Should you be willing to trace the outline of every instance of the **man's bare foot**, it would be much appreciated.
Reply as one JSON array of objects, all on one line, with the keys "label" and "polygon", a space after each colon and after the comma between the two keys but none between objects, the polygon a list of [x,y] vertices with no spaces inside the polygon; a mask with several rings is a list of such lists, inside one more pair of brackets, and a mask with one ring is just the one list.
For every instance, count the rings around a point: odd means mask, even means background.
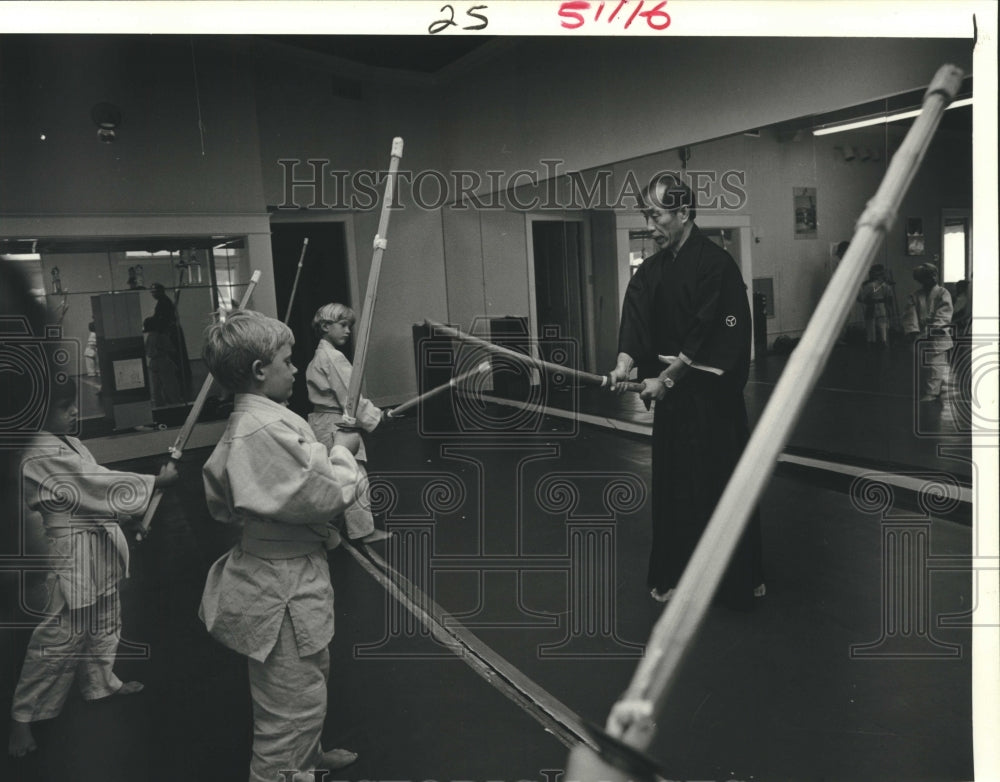
[{"label": "man's bare foot", "polygon": [[391,537],[393,533],[377,529],[362,538],[361,537],[361,542],[368,544],[385,540]]},{"label": "man's bare foot", "polygon": [[14,721],[12,719],[11,726],[11,730],[8,749],[9,753],[12,757],[23,757],[29,753],[38,749],[33,737],[30,723]]},{"label": "man's bare foot", "polygon": [[344,768],[356,762],[358,758],[358,754],[349,750],[339,748],[323,752],[317,767],[332,771]]},{"label": "man's bare foot", "polygon": [[144,685],[138,681],[127,681],[112,695],[129,695],[139,693],[144,689]]}]

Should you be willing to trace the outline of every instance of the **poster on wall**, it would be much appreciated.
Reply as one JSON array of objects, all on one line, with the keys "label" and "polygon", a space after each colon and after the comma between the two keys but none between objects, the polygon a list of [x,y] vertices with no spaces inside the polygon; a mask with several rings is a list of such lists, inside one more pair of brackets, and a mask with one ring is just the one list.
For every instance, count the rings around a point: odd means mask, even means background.
[{"label": "poster on wall", "polygon": [[115,390],[122,391],[144,388],[145,384],[142,359],[137,358],[114,361],[113,363],[115,383]]},{"label": "poster on wall", "polygon": [[922,218],[906,218],[906,245],[905,250],[907,256],[923,256],[925,251],[925,241]]},{"label": "poster on wall", "polygon": [[793,191],[794,217],[794,239],[816,239],[817,233],[816,188],[796,187]]}]

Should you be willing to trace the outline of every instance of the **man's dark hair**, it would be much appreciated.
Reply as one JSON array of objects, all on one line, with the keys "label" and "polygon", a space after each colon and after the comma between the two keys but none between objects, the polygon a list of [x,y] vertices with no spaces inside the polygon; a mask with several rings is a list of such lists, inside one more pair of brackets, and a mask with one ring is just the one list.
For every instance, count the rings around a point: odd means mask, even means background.
[{"label": "man's dark hair", "polygon": [[[647,210],[653,207],[671,212],[676,211],[685,206],[689,208],[690,220],[694,220],[696,216],[696,207],[692,192],[689,186],[672,173],[661,173],[654,176],[640,194],[640,209]],[[658,197],[657,192],[662,184],[663,190],[662,197]]]}]

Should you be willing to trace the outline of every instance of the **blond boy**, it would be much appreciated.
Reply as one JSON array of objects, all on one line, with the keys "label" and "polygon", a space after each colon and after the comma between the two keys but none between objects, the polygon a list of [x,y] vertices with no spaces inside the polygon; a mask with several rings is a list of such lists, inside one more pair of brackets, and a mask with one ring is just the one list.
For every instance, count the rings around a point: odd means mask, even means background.
[{"label": "blond boy", "polygon": [[357,755],[342,748],[324,753],[319,742],[327,708],[328,648],[334,632],[334,598],[325,551],[330,528],[327,523],[355,499],[358,466],[343,437],[329,449],[317,441],[305,421],[286,407],[297,369],[291,363],[292,332],[282,323],[253,311],[239,311],[207,329],[204,358],[215,379],[236,395],[226,431],[202,470],[209,512],[218,522],[242,526],[242,540],[210,567],[199,613],[212,637],[248,658],[254,729],[250,782],[285,782],[286,778],[312,782],[314,768],[338,769],[353,763]]}]

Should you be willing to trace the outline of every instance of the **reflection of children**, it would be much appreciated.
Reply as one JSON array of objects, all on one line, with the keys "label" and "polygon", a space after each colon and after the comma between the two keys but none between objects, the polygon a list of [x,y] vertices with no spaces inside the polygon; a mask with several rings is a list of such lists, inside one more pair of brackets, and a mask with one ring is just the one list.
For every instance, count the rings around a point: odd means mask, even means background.
[{"label": "reflection of children", "polygon": [[[355,318],[353,310],[345,305],[333,303],[322,306],[314,315],[313,327],[319,341],[315,354],[306,371],[308,396],[314,410],[307,419],[317,439],[328,446],[332,444],[334,435],[342,421],[353,368],[348,359],[339,349],[348,343]],[[367,499],[351,505],[344,513],[346,530],[349,538],[369,543],[386,539],[390,534],[374,528],[374,521]],[[360,397],[355,416],[360,427],[369,432],[375,430],[382,418],[381,410],[368,399]],[[366,474],[367,453],[362,439],[357,454],[357,459],[364,481]]]},{"label": "reflection of children", "polygon": [[84,352],[84,357],[87,377],[96,377],[99,373],[97,346],[97,339],[95,331],[95,325],[92,320],[88,325],[89,331],[87,343]]},{"label": "reflection of children", "polygon": [[869,276],[869,280],[865,282],[857,299],[863,306],[866,329],[867,342],[870,346],[878,343],[885,347],[889,347],[889,330],[890,308],[892,304],[892,288],[886,277],[884,266],[880,264],[872,265]]},{"label": "reflection of children", "polygon": [[937,282],[938,271],[936,266],[928,263],[914,267],[913,278],[922,286],[909,296],[907,309],[903,319],[904,331],[913,341],[921,337],[927,340],[919,362],[920,390],[919,402],[940,402],[944,383],[948,375],[947,351],[953,347],[950,334],[953,309],[950,293]]},{"label": "reflection of children", "polygon": [[214,639],[248,658],[254,727],[250,782],[272,782],[286,778],[281,771],[298,770],[290,779],[313,782],[313,768],[339,769],[355,761],[358,755],[342,748],[324,752],[319,744],[327,707],[330,644],[334,631],[334,600],[325,548],[330,532],[328,522],[354,500],[358,475],[356,463],[341,433],[331,449],[318,442],[304,420],[284,406],[292,392],[296,370],[291,361],[292,333],[286,325],[253,311],[240,310],[207,329],[204,356],[209,370],[217,381],[236,394],[227,429],[202,470],[209,512],[216,521],[242,526],[242,540],[210,567],[199,614]]},{"label": "reflection of children", "polygon": [[44,429],[23,455],[21,473],[27,524],[42,524],[49,554],[58,563],[46,578],[48,600],[43,621],[34,630],[13,699],[9,753],[19,757],[35,749],[31,723],[59,715],[75,679],[86,701],[139,692],[143,685],[135,681],[123,683],[112,671],[120,639],[121,625],[118,584],[128,570],[128,546],[117,522],[117,516],[142,514],[154,489],[175,483],[178,474],[171,460],[157,476],[112,471],[97,464],[90,452],[79,440],[64,433],[73,430],[77,418],[76,385],[72,380],[54,389]]},{"label": "reflection of children", "polygon": [[178,374],[178,369],[172,358],[172,347],[169,337],[159,329],[155,316],[146,318],[143,323],[143,328],[152,399],[152,403],[154,407],[183,403]]}]

